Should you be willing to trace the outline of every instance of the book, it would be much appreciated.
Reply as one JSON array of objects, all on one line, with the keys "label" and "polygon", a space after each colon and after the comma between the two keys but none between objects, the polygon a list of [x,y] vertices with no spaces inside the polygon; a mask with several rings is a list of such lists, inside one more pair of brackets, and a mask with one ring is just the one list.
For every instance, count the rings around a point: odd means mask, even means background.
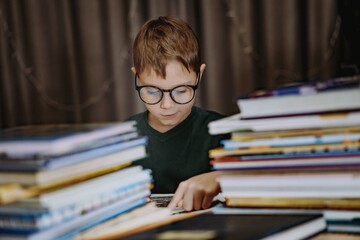
[{"label": "book", "polygon": [[272,131],[260,132],[250,132],[236,131],[231,133],[231,139],[238,141],[249,141],[261,139],[276,138],[291,137],[311,135],[312,136],[322,136],[326,134],[337,134],[341,133],[345,134],[360,133],[360,126],[353,126],[349,127],[326,128],[305,129],[289,130]]},{"label": "book", "polygon": [[160,207],[156,207],[155,203],[151,202],[145,206],[137,208],[130,212],[120,216],[116,217],[76,235],[74,239],[77,240],[81,240],[114,239],[118,239],[130,236],[134,234],[158,227],[171,224],[175,222],[209,212],[209,210],[202,210],[198,211],[186,212],[179,214],[174,212],[167,208]]},{"label": "book", "polygon": [[156,207],[155,203],[149,203],[126,213],[114,218],[107,221],[87,230],[76,235],[75,239],[102,239],[111,238],[115,236],[120,237],[135,229],[147,224],[154,223],[155,221],[159,221],[171,216],[171,210],[167,208],[160,208]]},{"label": "book", "polygon": [[[39,156],[19,158],[7,158],[9,157],[0,158],[0,171],[33,171],[49,169],[55,169],[61,167],[63,167],[85,161],[115,153],[135,146],[147,144],[147,137],[137,137],[125,140],[119,139],[117,137],[115,142],[111,142],[110,144],[107,142],[103,145],[96,144],[96,146],[92,146],[88,149],[84,149],[80,151],[54,156]],[[137,136],[137,132],[136,134],[131,133],[129,136]]]},{"label": "book", "polygon": [[240,110],[243,119],[280,116],[298,115],[303,114],[311,114],[325,112],[350,111],[360,109],[360,78],[359,74],[354,76],[331,79],[323,81],[317,81],[309,83],[301,83],[269,90],[259,91],[244,97],[239,97],[237,100],[237,104]]},{"label": "book", "polygon": [[344,173],[336,172],[329,173],[325,172],[319,173],[307,173],[253,174],[242,175],[238,174],[234,171],[229,174],[225,172],[217,179],[220,185],[224,197],[227,198],[241,197],[248,198],[265,198],[269,197],[276,198],[297,198],[295,197],[304,198],[350,198],[360,198],[360,172],[348,172]]},{"label": "book", "polygon": [[258,158],[249,159],[238,156],[227,156],[217,157],[211,160],[211,164],[215,170],[256,170],[277,169],[285,171],[289,169],[299,170],[304,169],[311,171],[311,168],[320,168],[322,167],[325,171],[335,167],[340,168],[359,168],[360,164],[360,156],[358,153],[353,155],[349,154],[322,156],[305,156],[303,157],[295,155],[286,155],[282,158],[269,158],[258,156]]},{"label": "book", "polygon": [[17,157],[43,155],[51,155],[62,154],[73,151],[77,149],[85,148],[97,141],[128,132],[136,131],[136,121],[129,121],[127,122],[92,124],[66,124],[44,125],[37,125],[23,126],[6,129],[0,132],[0,153],[1,153],[7,156]]},{"label": "book", "polygon": [[327,112],[349,111],[360,110],[360,84],[357,87],[344,89],[327,91],[308,94],[282,95],[268,97],[252,98],[242,98],[237,100],[237,103],[240,110],[242,119],[247,119],[267,117],[284,116],[307,114],[315,114]]},{"label": "book", "polygon": [[0,235],[0,239],[10,239],[27,240],[50,239],[70,239],[78,233],[96,225],[104,221],[137,207],[144,205],[146,202],[146,197],[150,194],[148,189],[135,194],[131,194],[128,196],[112,203],[104,207],[99,208],[80,216],[64,222],[48,229],[42,230],[27,234],[21,234],[1,232]]},{"label": "book", "polygon": [[143,158],[147,156],[146,151],[145,145],[141,145],[133,147],[127,149],[110,154],[85,161],[77,163],[67,166],[59,168],[48,170],[43,170],[32,172],[14,172],[4,171],[0,172],[0,183],[17,183],[25,185],[37,185],[42,186],[58,184],[64,181],[73,181],[74,178],[83,178],[83,176],[95,172],[127,163]]},{"label": "book", "polygon": [[26,199],[22,201],[14,203],[10,205],[5,205],[5,207],[13,206],[22,207],[42,208],[46,207],[48,209],[59,209],[69,205],[87,200],[93,196],[97,196],[100,193],[117,191],[122,188],[129,185],[144,182],[150,184],[151,176],[150,170],[143,170],[141,166],[132,166],[85,181],[52,191],[46,192],[41,194],[35,198]]},{"label": "book", "polygon": [[243,98],[256,98],[276,96],[292,95],[307,94],[312,94],[320,92],[324,92],[339,89],[345,89],[350,88],[359,87],[360,83],[360,75],[352,75],[354,76],[341,77],[333,78],[325,80],[315,81],[309,82],[295,83],[274,89],[266,90],[262,90],[256,91],[248,96]]},{"label": "book", "polygon": [[360,211],[347,209],[343,210],[335,209],[297,208],[277,208],[271,207],[272,208],[257,207],[229,207],[222,204],[220,204],[215,207],[211,209],[213,214],[237,214],[235,215],[244,214],[289,214],[293,215],[300,214],[321,214],[325,217],[328,232],[360,233],[360,226],[359,222],[360,216]]},{"label": "book", "polygon": [[247,148],[225,149],[221,147],[216,148],[209,151],[209,156],[212,158],[227,156],[236,155],[264,154],[268,153],[269,154],[295,153],[316,152],[329,152],[344,151],[352,150],[357,151],[360,145],[360,141],[356,140],[355,141],[343,142],[339,143],[321,144],[302,145],[286,146],[273,147],[269,146],[262,146]]},{"label": "book", "polygon": [[264,215],[260,214],[242,215],[217,215],[205,213],[173,223],[167,226],[163,226],[123,238],[128,240],[135,239],[232,239],[236,236],[236,239],[269,239],[304,239],[326,230],[326,225],[325,220],[321,214],[289,215],[281,214],[283,215],[268,214]]},{"label": "book", "polygon": [[208,123],[209,133],[213,135],[227,133],[231,133],[236,131],[253,132],[272,131],[291,130],[310,129],[329,128],[344,127],[359,126],[360,118],[360,112],[354,112],[327,114],[320,114],[296,116],[278,117],[263,119],[242,120],[241,114],[237,114]]},{"label": "book", "polygon": [[18,201],[32,197],[35,197],[42,193],[52,191],[69,186],[81,182],[100,176],[114,172],[129,166],[131,165],[131,161],[126,163],[90,172],[89,173],[62,180],[51,184],[43,185],[37,185],[27,186],[16,183],[0,184],[0,204],[6,204]]},{"label": "book", "polygon": [[61,224],[65,221],[75,218],[99,208],[104,207],[123,198],[127,198],[131,195],[146,191],[150,194],[149,187],[151,179],[149,171],[144,171],[138,166],[113,173],[94,179],[52,192],[43,194],[38,197],[2,206],[0,206],[0,230],[17,232],[22,231],[22,232],[39,230],[49,228],[57,224]]},{"label": "book", "polygon": [[328,198],[306,197],[249,197],[235,196],[233,197],[229,196],[227,197],[223,196],[226,198],[225,205],[231,207],[238,207],[261,208],[291,208],[312,209],[310,208],[323,210],[325,209],[360,210],[360,198],[338,198],[330,197]]},{"label": "book", "polygon": [[327,144],[347,142],[360,140],[360,133],[338,133],[336,134],[325,134],[320,136],[311,134],[307,135],[300,136],[284,137],[276,137],[264,139],[259,139],[244,141],[240,141],[227,139],[220,141],[225,149],[247,148],[260,147],[270,147],[293,146],[309,145],[320,144]]}]

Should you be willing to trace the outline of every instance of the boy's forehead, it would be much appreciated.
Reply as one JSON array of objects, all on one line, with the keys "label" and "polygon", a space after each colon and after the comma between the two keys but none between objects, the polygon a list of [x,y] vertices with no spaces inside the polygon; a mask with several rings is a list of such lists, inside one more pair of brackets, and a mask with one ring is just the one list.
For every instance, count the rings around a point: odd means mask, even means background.
[{"label": "boy's forehead", "polygon": [[177,68],[173,66],[174,67],[167,68],[166,74],[165,78],[156,73],[153,69],[148,69],[139,74],[139,79],[142,84],[147,85],[152,85],[157,86],[163,88],[171,88],[180,85],[192,85],[196,83],[196,74],[193,72],[189,72],[186,68],[182,69]]},{"label": "boy's forehead", "polygon": [[182,78],[190,78],[194,75],[196,75],[196,73],[191,71],[189,72],[184,65],[177,61],[171,61],[166,64],[165,69],[165,76],[164,76],[159,72],[157,72],[154,68],[150,66],[146,66],[142,72],[138,73],[141,79],[153,79],[162,80]]}]

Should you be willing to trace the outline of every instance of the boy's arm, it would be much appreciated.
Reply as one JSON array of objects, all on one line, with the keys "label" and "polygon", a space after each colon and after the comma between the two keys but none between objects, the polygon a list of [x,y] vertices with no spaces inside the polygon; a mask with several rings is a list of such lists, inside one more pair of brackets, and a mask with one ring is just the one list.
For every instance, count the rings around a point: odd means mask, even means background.
[{"label": "boy's arm", "polygon": [[205,209],[209,208],[211,206],[213,199],[220,191],[220,187],[217,179],[220,175],[220,171],[211,172],[198,175],[180,183],[168,207],[172,209],[180,207],[187,211]]}]

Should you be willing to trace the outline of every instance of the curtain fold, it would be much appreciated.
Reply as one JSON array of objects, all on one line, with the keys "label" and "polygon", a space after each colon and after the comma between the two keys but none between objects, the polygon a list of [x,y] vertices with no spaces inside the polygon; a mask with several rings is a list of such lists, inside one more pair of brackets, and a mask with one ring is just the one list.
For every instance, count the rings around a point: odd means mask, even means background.
[{"label": "curtain fold", "polygon": [[133,76],[130,70],[132,63],[132,43],[139,28],[146,20],[163,15],[168,15],[182,18],[190,24],[199,38],[203,61],[207,66],[198,93],[196,105],[228,115],[239,112],[235,102],[235,98],[259,89],[277,87],[281,85],[333,77],[341,74],[340,66],[344,56],[344,44],[342,32],[342,20],[338,13],[337,0],[194,0],[58,0],[0,0],[0,129],[14,126],[45,123],[73,123],[123,121],[129,116],[145,109],[134,90]]}]

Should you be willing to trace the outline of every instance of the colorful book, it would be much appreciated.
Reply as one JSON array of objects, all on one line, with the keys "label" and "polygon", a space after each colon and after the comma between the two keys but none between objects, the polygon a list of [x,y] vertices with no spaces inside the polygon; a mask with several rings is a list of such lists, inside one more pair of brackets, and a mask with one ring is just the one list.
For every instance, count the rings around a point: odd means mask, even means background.
[{"label": "colorful book", "polygon": [[12,157],[18,157],[44,155],[51,155],[64,154],[79,149],[85,148],[97,141],[129,132],[136,131],[136,121],[129,121],[127,122],[92,124],[67,124],[45,125],[38,125],[24,126],[7,129],[1,132],[0,133],[0,153]]}]

